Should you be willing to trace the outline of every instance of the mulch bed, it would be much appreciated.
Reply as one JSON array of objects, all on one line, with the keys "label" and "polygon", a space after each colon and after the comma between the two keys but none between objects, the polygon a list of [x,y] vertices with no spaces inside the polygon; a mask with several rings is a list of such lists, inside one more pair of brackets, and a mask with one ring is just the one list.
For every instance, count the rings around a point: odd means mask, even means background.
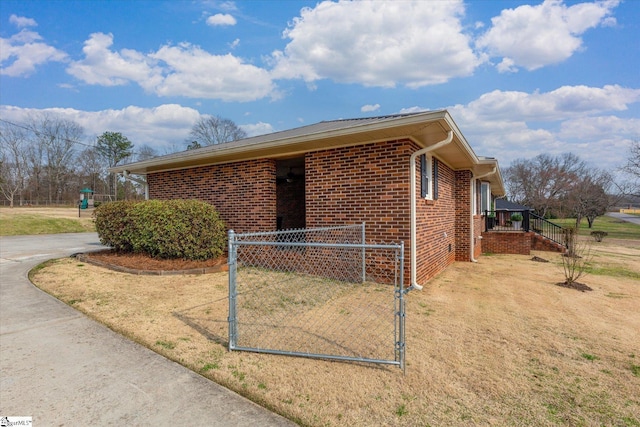
[{"label": "mulch bed", "polygon": [[75,255],[78,259],[92,264],[119,271],[135,274],[198,274],[225,271],[228,269],[227,264],[227,257],[223,255],[217,258],[199,261],[179,259],[162,259],[156,258],[143,254],[121,253],[111,250],[105,250],[103,251],[93,252]]},{"label": "mulch bed", "polygon": [[530,260],[537,262],[548,263],[549,261],[543,258],[536,256],[535,256]]},{"label": "mulch bed", "polygon": [[578,282],[569,283],[565,282],[560,282],[555,284],[558,286],[564,287],[577,290],[583,292],[590,291],[594,290],[593,289],[586,285]]}]

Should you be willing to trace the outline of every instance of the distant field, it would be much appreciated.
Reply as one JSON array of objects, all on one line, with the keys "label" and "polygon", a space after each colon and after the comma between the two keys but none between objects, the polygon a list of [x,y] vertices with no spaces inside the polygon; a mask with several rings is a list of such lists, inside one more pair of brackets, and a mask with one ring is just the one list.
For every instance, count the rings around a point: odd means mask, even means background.
[{"label": "distant field", "polygon": [[81,210],[81,217],[79,217],[78,209],[74,207],[51,208],[41,207],[22,207],[8,208],[2,207],[0,210],[0,235],[4,236],[15,235],[26,235],[49,234],[84,232],[96,231],[91,215],[91,211],[85,210]]},{"label": "distant field", "polygon": [[[583,219],[580,225],[579,235],[584,236],[590,236],[591,231],[604,231],[608,233],[607,238],[628,239],[640,239],[640,225],[633,224],[616,218],[606,216],[596,217],[593,226],[593,228],[589,229],[587,220]],[[566,219],[551,219],[552,222],[562,226],[575,226],[575,218],[568,218]]]}]

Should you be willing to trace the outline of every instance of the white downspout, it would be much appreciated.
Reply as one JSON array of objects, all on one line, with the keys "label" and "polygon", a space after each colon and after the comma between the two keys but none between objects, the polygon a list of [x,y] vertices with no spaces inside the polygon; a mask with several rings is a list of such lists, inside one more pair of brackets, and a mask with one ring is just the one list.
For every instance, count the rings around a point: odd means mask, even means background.
[{"label": "white downspout", "polygon": [[471,202],[470,225],[470,262],[478,262],[474,255],[474,231],[475,233],[474,226],[474,215],[475,213],[473,207],[473,200],[475,193],[475,183],[477,180],[493,174],[496,172],[497,168],[495,167],[489,172],[481,175],[471,179]]},{"label": "white downspout", "polygon": [[143,185],[145,193],[145,200],[149,200],[149,196],[148,185],[146,181],[130,176],[129,171],[125,170],[124,169],[123,174],[124,178],[135,182],[139,184]]},{"label": "white downspout", "polygon": [[413,153],[410,158],[410,228],[410,256],[411,260],[410,271],[411,276],[410,280],[411,284],[410,289],[422,290],[423,287],[417,284],[416,280],[417,274],[417,263],[416,222],[416,177],[415,179],[416,167],[415,165],[417,157],[440,148],[445,145],[449,144],[453,139],[453,132],[448,130],[447,138],[431,146],[419,150]]}]

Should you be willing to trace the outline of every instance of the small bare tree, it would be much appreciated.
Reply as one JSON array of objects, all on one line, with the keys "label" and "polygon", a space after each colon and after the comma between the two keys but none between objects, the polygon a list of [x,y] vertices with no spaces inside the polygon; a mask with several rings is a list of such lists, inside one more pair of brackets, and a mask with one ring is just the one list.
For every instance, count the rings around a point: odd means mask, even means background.
[{"label": "small bare tree", "polygon": [[23,129],[3,124],[0,128],[0,191],[9,202],[11,207],[14,208],[14,200],[16,196],[20,196],[20,204],[22,204],[22,196],[25,184],[25,179],[27,171],[26,150],[26,138]]},{"label": "small bare tree", "polygon": [[577,178],[571,190],[563,199],[569,214],[573,215],[576,219],[576,228],[580,228],[581,219],[586,218],[588,222],[588,227],[592,229],[594,221],[597,217],[605,214],[613,199],[607,194],[613,180],[609,173],[605,171],[594,168],[593,169],[584,171],[583,175]]},{"label": "small bare tree", "polygon": [[576,228],[564,228],[564,234],[565,244],[567,247],[567,252],[561,258],[565,280],[561,285],[568,287],[576,288],[582,290],[592,290],[587,286],[577,282],[580,278],[587,274],[588,266],[592,260],[591,247],[586,241],[579,241]]},{"label": "small bare tree", "polygon": [[84,135],[84,129],[75,122],[54,114],[40,113],[30,117],[27,126],[36,137],[36,142],[40,147],[44,155],[45,165],[44,163],[48,187],[48,203],[60,203],[62,193],[72,172],[75,153],[75,144],[81,141]]},{"label": "small bare tree", "polygon": [[634,140],[629,150],[627,156],[627,162],[620,170],[628,176],[629,181],[623,184],[622,192],[627,195],[638,197],[640,197],[640,140]]}]

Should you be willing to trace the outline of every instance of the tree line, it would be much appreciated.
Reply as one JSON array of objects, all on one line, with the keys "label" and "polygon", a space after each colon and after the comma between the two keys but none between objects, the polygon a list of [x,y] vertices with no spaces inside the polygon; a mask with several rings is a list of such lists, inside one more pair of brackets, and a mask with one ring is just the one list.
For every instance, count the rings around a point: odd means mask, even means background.
[{"label": "tree line", "polygon": [[593,225],[595,218],[606,213],[607,209],[625,200],[640,200],[640,144],[636,140],[631,147],[626,164],[620,167],[617,172],[626,177],[625,181],[616,180],[612,172],[595,167],[581,160],[577,155],[570,153],[554,156],[547,154],[541,154],[531,159],[518,159],[512,162],[510,166],[504,170],[504,178],[508,200],[532,208],[536,214],[546,218],[575,218],[578,228],[582,219],[587,219],[589,228]]},{"label": "tree line", "polygon": [[[31,116],[20,124],[0,119],[0,191],[11,206],[15,204],[62,204],[77,203],[80,189],[87,187],[104,200],[136,199],[144,197],[140,185],[108,173],[109,168],[125,163],[147,160],[158,155],[155,149],[147,145],[137,146],[120,132],[106,131],[92,141],[88,141],[83,128],[75,122],[50,113],[39,113]],[[628,178],[624,183],[616,182],[611,173],[588,164],[572,153],[555,156],[542,154],[530,159],[517,159],[503,172],[508,200],[531,207],[542,217],[575,217],[578,222],[585,217],[591,226],[595,217],[604,214],[607,208],[620,201],[621,196],[634,197],[640,202],[640,143],[636,140],[629,150],[627,163],[618,170]],[[182,149],[194,149],[241,139],[248,135],[232,121],[216,116],[202,116],[192,127]]]},{"label": "tree line", "polygon": [[[21,123],[0,120],[0,192],[9,205],[40,205],[73,204],[79,200],[79,191],[85,187],[93,190],[98,201],[142,198],[144,194],[140,185],[108,172],[108,168],[135,161],[147,160],[160,154],[152,147],[144,144],[138,147],[120,132],[107,131],[92,140],[86,136],[83,128],[76,122],[51,113],[33,114]],[[228,142],[246,137],[246,133],[229,120],[218,117],[203,116],[192,128],[183,148],[178,147],[164,154],[183,149],[193,149],[215,144]]]}]

